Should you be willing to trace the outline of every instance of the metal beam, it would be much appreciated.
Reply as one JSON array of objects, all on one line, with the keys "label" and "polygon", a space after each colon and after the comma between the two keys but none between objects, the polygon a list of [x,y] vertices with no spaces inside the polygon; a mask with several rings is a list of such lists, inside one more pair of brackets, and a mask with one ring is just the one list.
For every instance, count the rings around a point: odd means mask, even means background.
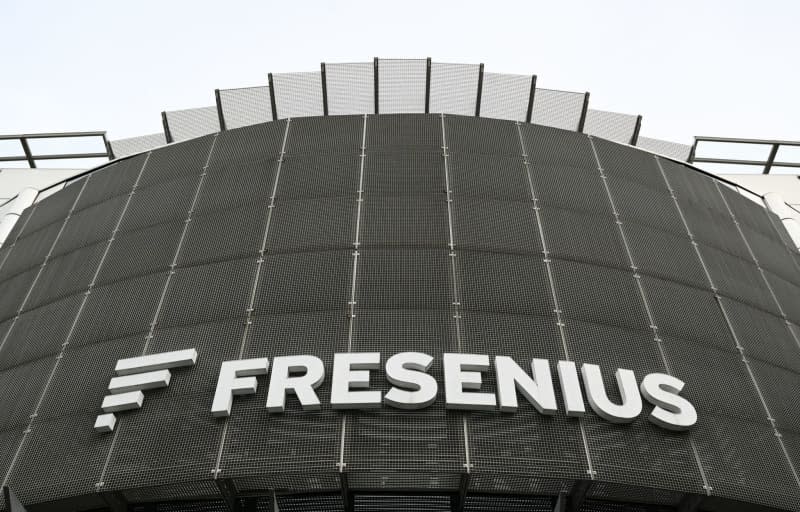
[{"label": "metal beam", "polygon": [[703,502],[705,497],[701,495],[690,494],[686,494],[681,500],[678,505],[676,512],[696,512],[700,506]]},{"label": "metal beam", "polygon": [[320,66],[321,78],[322,91],[323,109],[323,115],[328,117],[328,102],[327,87],[326,70],[326,66],[324,62],[321,62]]},{"label": "metal beam", "polygon": [[537,75],[532,75],[531,80],[531,86],[529,96],[529,100],[526,115],[526,123],[531,123],[532,118],[532,114],[535,96],[537,77]]},{"label": "metal beam", "polygon": [[224,479],[219,479],[215,480],[218,489],[225,502],[227,507],[230,512],[238,512],[237,507],[237,490],[232,480],[226,478]]},{"label": "metal beam", "polygon": [[168,144],[173,142],[172,134],[171,133],[169,127],[167,116],[165,111],[162,111],[161,115],[162,117],[162,123],[164,131],[166,141]]},{"label": "metal beam", "polygon": [[484,64],[480,62],[479,67],[479,71],[477,89],[476,107],[475,116],[480,117],[481,104],[482,98],[482,92],[484,73]]},{"label": "metal beam", "polygon": [[778,143],[773,144],[771,149],[762,174],[769,174],[775,160],[776,155],[778,151],[779,145]]},{"label": "metal beam", "polygon": [[216,105],[218,116],[219,121],[220,131],[225,131],[226,127],[221,100],[220,90],[215,88],[215,97]]},{"label": "metal beam", "polygon": [[581,114],[577,131],[583,134],[584,130],[585,122],[588,110],[589,99],[590,95],[587,91],[584,96],[584,99]]},{"label": "metal beam", "polygon": [[[90,158],[103,158],[108,157],[108,153],[85,153],[63,154],[36,155],[31,157],[28,164],[35,163],[31,160],[44,160],[69,159]],[[10,157],[0,157],[0,162],[7,161],[19,161],[25,157],[14,156]],[[31,166],[35,169],[35,164]]]},{"label": "metal beam", "polygon": [[700,136],[695,136],[695,141],[716,142],[738,143],[749,144],[755,144],[770,145],[774,144],[794,146],[800,146],[800,141],[775,140],[767,139],[757,139],[735,138],[722,137]]},{"label": "metal beam", "polygon": [[569,493],[567,503],[567,508],[568,512],[579,512],[580,509],[586,498],[586,496],[592,485],[592,480],[576,480],[573,485]]},{"label": "metal beam", "polygon": [[345,512],[354,512],[354,507],[353,498],[350,491],[347,473],[343,472],[339,472],[341,490],[342,496],[343,508]]},{"label": "metal beam", "polygon": [[451,512],[463,512],[465,507],[466,497],[469,488],[470,474],[467,472],[461,474],[458,493],[453,496],[453,500],[451,502]]},{"label": "metal beam", "polygon": [[31,169],[32,168],[36,168],[35,162],[32,156],[32,154],[27,141],[27,137],[22,137],[19,139],[21,144],[26,158]]},{"label": "metal beam", "polygon": [[86,137],[91,137],[95,136],[100,137],[105,135],[106,131],[92,131],[88,132],[55,132],[33,133],[26,134],[4,135],[0,135],[0,140],[25,138],[29,139],[50,138]]},{"label": "metal beam", "polygon": [[270,99],[272,112],[273,121],[278,119],[277,113],[275,91],[273,77],[272,73],[268,73],[268,83],[270,95]]},{"label": "metal beam", "polygon": [[634,131],[631,138],[630,145],[635,146],[637,144],[641,127],[642,120],[642,116],[638,115],[637,117],[635,126]]},{"label": "metal beam", "polygon": [[[710,163],[716,163],[727,164],[742,165],[763,166],[768,162],[761,160],[746,160],[732,159],[710,158],[700,157],[702,158],[694,158],[691,162]],[[781,167],[800,168],[800,162],[773,162],[770,166]]]},{"label": "metal beam", "polygon": [[565,491],[560,492],[554,505],[553,512],[567,512],[567,505],[569,497]]},{"label": "metal beam", "polygon": [[377,56],[374,59],[374,113],[377,114],[379,113],[379,60]]},{"label": "metal beam", "polygon": [[3,486],[3,495],[5,506],[5,510],[9,512],[27,512],[26,509],[13,493],[8,486]]},{"label": "metal beam", "polygon": [[425,102],[425,112],[426,114],[430,113],[430,99],[431,83],[432,65],[432,61],[429,56],[426,60],[426,79]]}]

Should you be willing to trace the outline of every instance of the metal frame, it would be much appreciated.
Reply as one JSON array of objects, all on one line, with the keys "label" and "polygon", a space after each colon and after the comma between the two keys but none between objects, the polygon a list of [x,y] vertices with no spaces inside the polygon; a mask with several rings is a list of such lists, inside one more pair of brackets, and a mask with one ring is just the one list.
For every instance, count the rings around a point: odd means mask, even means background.
[{"label": "metal frame", "polygon": [[[773,166],[795,168],[800,169],[800,161],[794,162],[776,162],[775,159],[780,146],[800,147],[800,141],[788,141],[782,140],[760,139],[731,138],[725,137],[695,136],[688,161],[690,163],[713,163],[737,165],[749,165],[762,167],[762,174],[769,174]],[[699,142],[715,142],[735,144],[747,144],[759,146],[770,146],[770,152],[767,160],[750,160],[719,158],[696,157],[696,151]]]},{"label": "metal frame", "polygon": [[[114,157],[109,142],[106,137],[106,131],[92,131],[90,132],[61,132],[30,134],[0,135],[0,140],[18,140],[23,150],[23,155],[0,156],[0,162],[27,161],[30,168],[37,168],[36,163],[37,160],[79,159],[84,158],[107,158],[111,161]],[[32,139],[48,139],[71,138],[77,138],[80,137],[101,137],[106,151],[102,153],[76,153],[54,154],[35,154],[31,151],[28,141]]]}]

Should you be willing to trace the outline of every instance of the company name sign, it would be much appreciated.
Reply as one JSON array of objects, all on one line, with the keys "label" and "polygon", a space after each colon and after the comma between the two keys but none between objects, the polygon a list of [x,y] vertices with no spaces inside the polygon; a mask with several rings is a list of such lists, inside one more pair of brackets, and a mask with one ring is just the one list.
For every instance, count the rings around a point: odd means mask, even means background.
[{"label": "company name sign", "polygon": [[[512,358],[500,355],[442,353],[443,383],[438,382],[429,372],[435,357],[419,352],[401,352],[384,359],[379,352],[335,353],[330,377],[322,360],[312,355],[296,355],[224,361],[221,365],[210,412],[215,417],[229,417],[234,396],[256,393],[259,376],[269,375],[266,405],[268,411],[279,414],[285,410],[287,395],[295,395],[303,410],[313,411],[322,408],[316,391],[326,379],[330,378],[330,404],[333,409],[371,409],[383,407],[410,410],[426,408],[435,402],[442,385],[447,409],[516,412],[520,399],[527,401],[541,414],[552,415],[560,409],[555,390],[560,389],[562,406],[567,416],[582,417],[589,408],[605,420],[616,423],[633,422],[643,411],[643,400],[654,406],[647,419],[668,430],[686,430],[697,422],[697,414],[692,404],[680,395],[685,383],[674,376],[660,373],[647,374],[639,383],[633,371],[619,367],[614,374],[620,397],[616,402],[609,398],[599,365],[584,363],[579,369],[573,361],[556,361],[554,377],[549,360],[534,358],[529,363],[529,372]],[[103,399],[103,413],[96,419],[95,430],[110,431],[114,429],[117,412],[142,407],[144,390],[169,386],[172,369],[193,366],[198,358],[197,350],[192,349],[119,360],[109,386],[109,395]],[[370,375],[383,365],[391,388],[385,393],[375,389]],[[483,391],[483,381],[490,372],[494,372],[496,392]]]}]

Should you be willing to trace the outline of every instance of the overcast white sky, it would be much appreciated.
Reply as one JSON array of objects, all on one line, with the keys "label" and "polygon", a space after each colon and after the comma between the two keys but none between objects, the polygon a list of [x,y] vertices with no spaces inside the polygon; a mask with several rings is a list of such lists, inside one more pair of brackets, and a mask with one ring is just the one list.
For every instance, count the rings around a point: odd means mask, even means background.
[{"label": "overcast white sky", "polygon": [[215,1],[70,1],[0,0],[2,31],[0,90],[0,133],[84,130],[108,130],[111,140],[160,131],[160,111],[214,105],[213,89],[265,84],[267,72],[319,70],[319,61],[340,62],[366,61],[379,57],[428,57],[445,62],[485,63],[486,71],[537,74],[541,87],[591,92],[591,108],[644,115],[642,135],[689,143],[694,135],[707,135],[799,139],[800,99],[800,1],[558,1],[536,2],[403,0],[390,2],[368,1],[319,2],[283,0],[279,2]]}]

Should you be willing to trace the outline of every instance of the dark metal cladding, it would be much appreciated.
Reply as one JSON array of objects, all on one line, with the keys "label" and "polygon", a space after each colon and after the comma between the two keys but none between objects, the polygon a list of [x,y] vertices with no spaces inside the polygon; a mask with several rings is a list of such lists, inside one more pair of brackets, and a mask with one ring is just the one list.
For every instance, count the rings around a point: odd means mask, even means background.
[{"label": "dark metal cladding", "polygon": [[[800,510],[800,415],[795,404],[800,388],[800,260],[783,245],[781,224],[760,205],[685,165],[583,134],[521,122],[432,114],[302,117],[239,128],[168,146],[110,164],[29,208],[0,252],[0,478],[29,510],[272,510],[591,511],[738,510]],[[442,357],[446,351],[511,356],[525,369],[533,358],[560,360],[600,364],[611,401],[621,400],[612,373],[619,367],[633,370],[639,379],[652,372],[671,373],[687,383],[682,394],[698,409],[699,422],[687,432],[671,432],[649,423],[650,404],[631,424],[610,424],[590,411],[582,418],[567,417],[557,388],[558,413],[545,417],[522,398],[517,413],[452,411],[445,408]],[[257,394],[236,397],[229,419],[214,418],[209,411],[222,361],[309,353],[322,359],[329,377],[335,352],[381,352],[383,361],[396,352],[419,351],[435,356],[430,372],[440,384],[438,400],[423,410],[334,411],[330,405],[330,376],[319,390],[321,411],[303,411],[293,395],[281,415],[265,411],[267,380],[260,378]],[[92,426],[118,359],[196,347],[200,355],[195,368],[175,370],[169,388],[148,391],[142,410],[119,413],[114,433],[96,433]],[[372,371],[372,388],[389,390],[384,369]],[[487,372],[481,390],[495,391],[495,373]]]}]

